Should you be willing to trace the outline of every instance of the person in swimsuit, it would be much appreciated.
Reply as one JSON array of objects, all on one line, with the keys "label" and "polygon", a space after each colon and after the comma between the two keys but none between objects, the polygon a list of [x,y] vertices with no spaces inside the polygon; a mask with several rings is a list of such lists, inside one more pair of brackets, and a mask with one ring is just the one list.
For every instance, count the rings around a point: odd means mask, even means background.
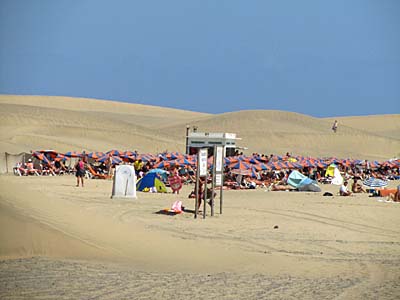
[{"label": "person in swimsuit", "polygon": [[78,162],[77,162],[75,166],[76,171],[77,185],[75,186],[79,187],[79,182],[81,182],[81,186],[83,187],[84,186],[84,182],[85,170],[85,164],[82,158],[80,158]]}]

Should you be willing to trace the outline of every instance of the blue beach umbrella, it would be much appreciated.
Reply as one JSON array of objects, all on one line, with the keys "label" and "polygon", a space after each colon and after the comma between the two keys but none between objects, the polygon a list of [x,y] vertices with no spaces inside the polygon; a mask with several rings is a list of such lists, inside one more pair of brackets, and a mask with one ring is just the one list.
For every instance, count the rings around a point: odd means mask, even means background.
[{"label": "blue beach umbrella", "polygon": [[[111,162],[113,165],[118,164],[122,162],[122,159],[120,157],[116,156],[111,156]],[[107,162],[105,161],[109,160],[110,156],[106,155],[103,156],[96,160],[100,162]]]},{"label": "blue beach umbrella", "polygon": [[382,187],[386,187],[388,185],[387,181],[386,181],[372,177],[371,177],[368,179],[364,180],[363,184],[366,186],[373,188]]}]

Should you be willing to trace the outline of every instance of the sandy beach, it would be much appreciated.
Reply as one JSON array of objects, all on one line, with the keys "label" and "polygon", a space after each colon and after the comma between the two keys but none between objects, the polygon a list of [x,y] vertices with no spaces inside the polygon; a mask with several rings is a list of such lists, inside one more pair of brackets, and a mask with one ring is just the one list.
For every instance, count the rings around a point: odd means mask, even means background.
[{"label": "sandy beach", "polygon": [[[400,295],[400,204],[382,202],[383,198],[371,198],[365,193],[345,198],[337,196],[338,186],[321,185],[322,191],[332,192],[334,197],[325,197],[320,193],[298,192],[269,192],[264,189],[225,191],[223,213],[210,217],[208,209],[205,221],[201,216],[196,220],[191,212],[173,216],[157,213],[162,209],[170,207],[175,200],[182,200],[186,208],[194,210],[194,200],[186,198],[194,186],[186,184],[179,195],[138,193],[138,200],[111,199],[112,180],[87,180],[84,187],[77,188],[74,175],[19,177],[2,173],[0,181],[0,299],[398,299]],[[301,155],[345,157],[386,160],[400,155],[400,115],[371,116],[338,118],[340,126],[336,135],[330,131],[332,120],[279,111],[245,111],[214,115],[100,100],[61,97],[17,96],[1,95],[0,100],[0,152],[16,153],[39,149],[103,151],[115,149],[155,153],[166,150],[184,152],[186,124],[195,125],[205,131],[234,132],[242,138],[241,143],[253,152],[282,154],[288,151]],[[400,183],[392,180],[389,186],[394,187]]]},{"label": "sandy beach", "polygon": [[[159,210],[169,207],[178,198],[190,209],[194,208],[193,199],[186,199],[191,187],[186,185],[180,195],[140,193],[137,200],[110,200],[112,181],[89,180],[84,188],[76,188],[73,176],[45,177],[26,177],[0,176],[1,198],[1,295],[1,299],[44,298],[59,295],[61,299],[79,298],[114,299],[183,299],[187,298],[242,299],[320,298],[325,299],[395,299],[400,293],[398,282],[400,278],[400,241],[399,220],[400,204],[380,202],[364,194],[346,198],[337,196],[325,197],[311,193],[291,192],[267,192],[262,189],[251,191],[225,191],[223,215],[194,219],[191,212],[173,216],[157,214]],[[336,192],[336,187],[325,185],[324,191]]]}]

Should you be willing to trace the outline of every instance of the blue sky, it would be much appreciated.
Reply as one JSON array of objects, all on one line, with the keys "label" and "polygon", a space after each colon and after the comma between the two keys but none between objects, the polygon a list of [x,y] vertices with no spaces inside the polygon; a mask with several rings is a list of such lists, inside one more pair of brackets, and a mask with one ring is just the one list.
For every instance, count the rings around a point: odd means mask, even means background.
[{"label": "blue sky", "polygon": [[119,100],[123,101],[214,113],[251,109],[271,109],[292,111],[320,117],[331,116],[400,113],[400,0],[386,0],[288,1],[282,0],[240,1],[228,0],[134,1],[72,0],[66,1],[44,0],[38,1],[0,0],[0,94],[15,94],[57,95]]}]

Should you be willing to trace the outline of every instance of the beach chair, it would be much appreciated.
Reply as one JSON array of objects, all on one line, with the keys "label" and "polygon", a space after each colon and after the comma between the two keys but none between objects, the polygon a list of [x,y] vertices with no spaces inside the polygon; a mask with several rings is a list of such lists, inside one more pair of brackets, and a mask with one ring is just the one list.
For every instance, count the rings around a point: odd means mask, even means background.
[{"label": "beach chair", "polygon": [[108,175],[104,174],[97,173],[91,166],[91,165],[88,164],[87,167],[88,168],[87,171],[89,178],[100,179],[105,179],[109,178]]}]

